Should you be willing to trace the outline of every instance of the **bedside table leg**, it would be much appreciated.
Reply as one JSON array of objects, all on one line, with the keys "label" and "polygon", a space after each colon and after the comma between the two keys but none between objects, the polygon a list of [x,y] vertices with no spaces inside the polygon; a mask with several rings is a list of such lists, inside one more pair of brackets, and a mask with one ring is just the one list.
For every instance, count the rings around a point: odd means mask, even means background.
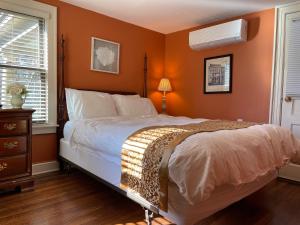
[{"label": "bedside table leg", "polygon": [[20,191],[21,192],[33,191],[34,189],[34,180],[27,180],[29,181],[25,181],[21,183],[18,187],[18,188]]}]

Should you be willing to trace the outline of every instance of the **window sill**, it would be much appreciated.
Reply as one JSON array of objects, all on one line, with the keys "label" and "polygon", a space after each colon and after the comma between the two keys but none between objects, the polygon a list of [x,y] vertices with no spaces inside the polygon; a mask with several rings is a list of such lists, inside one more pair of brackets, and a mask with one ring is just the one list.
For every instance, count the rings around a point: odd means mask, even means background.
[{"label": "window sill", "polygon": [[32,127],[32,133],[33,135],[40,134],[49,134],[56,133],[56,128],[57,130],[58,125],[54,124],[33,124]]}]

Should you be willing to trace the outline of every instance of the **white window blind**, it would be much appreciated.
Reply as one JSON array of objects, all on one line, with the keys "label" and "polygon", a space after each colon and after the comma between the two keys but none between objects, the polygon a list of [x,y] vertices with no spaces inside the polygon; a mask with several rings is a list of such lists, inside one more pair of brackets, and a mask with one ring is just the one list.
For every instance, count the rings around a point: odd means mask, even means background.
[{"label": "white window blind", "polygon": [[47,122],[48,105],[47,68],[47,38],[44,19],[3,10],[0,9],[0,70],[1,104],[4,106],[10,106],[10,96],[6,92],[6,88],[10,83],[17,82],[25,85],[28,91],[25,103],[23,108],[32,108],[36,110],[33,116],[33,121],[37,123],[43,123]]},{"label": "white window blind", "polygon": [[288,20],[287,25],[287,51],[286,49],[287,57],[287,67],[286,69],[287,73],[286,82],[286,86],[285,91],[287,96],[296,97],[300,97],[300,18],[296,19],[292,18]]}]

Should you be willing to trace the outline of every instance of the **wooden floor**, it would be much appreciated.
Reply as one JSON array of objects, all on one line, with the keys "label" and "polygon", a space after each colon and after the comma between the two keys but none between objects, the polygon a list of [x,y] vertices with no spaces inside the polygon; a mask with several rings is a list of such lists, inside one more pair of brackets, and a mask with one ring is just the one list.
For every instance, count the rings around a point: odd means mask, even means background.
[{"label": "wooden floor", "polygon": [[[0,197],[0,225],[97,225],[146,225],[143,221],[143,211],[141,207],[100,183],[78,171],[73,172],[69,175],[58,173],[51,174],[46,176],[38,177],[36,181],[35,191],[24,193],[10,194],[2,194]],[[203,221],[202,225],[300,225],[300,185],[289,183],[285,181],[274,181],[260,191],[237,203],[225,209]],[[168,221],[158,217],[154,224],[172,224]]]}]

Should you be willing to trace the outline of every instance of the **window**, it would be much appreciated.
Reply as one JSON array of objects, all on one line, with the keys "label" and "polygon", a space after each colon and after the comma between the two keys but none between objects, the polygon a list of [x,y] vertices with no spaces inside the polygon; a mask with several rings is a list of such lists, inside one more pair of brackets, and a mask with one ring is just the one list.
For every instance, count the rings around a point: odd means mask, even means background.
[{"label": "window", "polygon": [[56,53],[56,8],[45,4],[30,0],[23,1],[17,0],[2,0],[0,3],[0,101],[3,106],[9,106],[11,96],[6,93],[6,88],[10,83],[17,82],[25,85],[28,91],[23,108],[32,108],[36,110],[33,115],[33,133],[51,133],[55,132],[56,124],[56,106],[57,102],[56,71],[57,70],[56,63],[57,58]]},{"label": "window", "polygon": [[25,85],[28,91],[28,92],[24,106],[26,108],[32,108],[36,110],[33,115],[33,122],[40,123],[44,123],[48,122],[47,110],[48,102],[48,94],[46,78],[47,74],[47,48],[45,26],[45,19],[19,14],[4,10],[0,10],[0,78],[1,90],[0,94],[1,98],[1,104],[4,106],[9,106],[11,96],[6,93],[6,88],[8,84],[15,82],[21,83]]}]

